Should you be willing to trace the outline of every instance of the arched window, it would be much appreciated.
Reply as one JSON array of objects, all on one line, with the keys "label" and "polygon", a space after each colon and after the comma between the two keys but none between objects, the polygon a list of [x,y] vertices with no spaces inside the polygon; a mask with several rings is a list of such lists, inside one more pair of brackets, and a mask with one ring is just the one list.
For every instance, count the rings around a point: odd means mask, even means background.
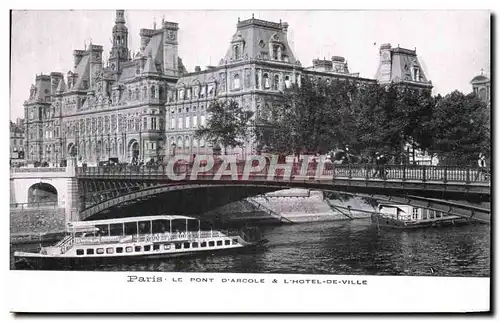
[{"label": "arched window", "polygon": [[285,86],[286,88],[290,88],[290,83],[291,85],[290,78],[287,74],[287,76],[285,76]]},{"label": "arched window", "polygon": [[181,89],[179,91],[179,100],[183,100],[184,98],[184,91],[185,90]]},{"label": "arched window", "polygon": [[130,88],[128,91],[128,99],[131,100],[132,98],[132,91]]},{"label": "arched window", "polygon": [[154,85],[152,85],[151,88],[151,98],[152,98],[154,99],[156,95],[156,90]]},{"label": "arched window", "polygon": [[264,86],[265,89],[269,89],[270,88],[269,77],[267,73],[266,72],[263,76],[263,80]]},{"label": "arched window", "polygon": [[143,88],[143,99],[147,99],[147,88],[145,85]]},{"label": "arched window", "polygon": [[182,148],[184,147],[184,143],[182,137],[178,137],[177,140],[177,146],[178,148]]},{"label": "arched window", "polygon": [[279,88],[279,75],[275,75],[274,78],[273,86],[273,90],[278,90]]},{"label": "arched window", "polygon": [[187,135],[185,138],[185,148],[189,148],[191,146],[190,141],[190,139]]},{"label": "arched window", "polygon": [[140,100],[139,88],[136,88],[135,91],[135,98],[136,100]]},{"label": "arched window", "polygon": [[233,80],[233,89],[237,90],[240,89],[240,78],[238,74],[235,74]]}]

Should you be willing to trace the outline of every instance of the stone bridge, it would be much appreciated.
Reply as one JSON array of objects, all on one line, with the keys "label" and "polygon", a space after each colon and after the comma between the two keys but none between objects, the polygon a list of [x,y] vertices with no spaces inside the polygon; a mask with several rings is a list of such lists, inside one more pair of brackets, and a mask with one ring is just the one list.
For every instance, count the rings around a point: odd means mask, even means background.
[{"label": "stone bridge", "polygon": [[313,164],[268,164],[259,168],[248,162],[239,163],[232,167],[220,163],[209,169],[192,163],[185,163],[163,166],[140,166],[76,167],[75,160],[68,160],[68,168],[17,168],[11,170],[11,204],[16,206],[28,204],[30,186],[42,183],[52,186],[57,192],[57,203],[66,209],[66,220],[96,219],[106,214],[112,217],[123,215],[123,207],[130,207],[136,211],[144,210],[143,205],[155,200],[167,205],[164,212],[193,214],[201,211],[194,205],[205,202],[205,210],[234,201],[264,193],[293,187],[332,191],[401,203],[405,203],[489,222],[491,209],[480,204],[490,202],[490,176],[487,172],[474,168],[431,166],[388,166],[376,169],[372,166],[340,165],[328,166]]},{"label": "stone bridge", "polygon": [[143,166],[78,168],[76,172],[82,203],[80,219],[84,220],[119,206],[156,198],[161,199],[176,192],[187,191],[202,191],[190,201],[199,201],[202,196],[219,191],[235,196],[224,201],[229,202],[266,192],[290,188],[300,188],[324,190],[374,197],[399,203],[407,203],[468,217],[473,217],[482,221],[489,221],[489,210],[477,205],[490,201],[490,182],[488,173],[475,168],[428,166],[386,166],[378,172],[383,174],[374,177],[377,171],[373,166],[360,166],[348,165],[321,167],[309,164],[267,165],[254,171],[244,171],[248,163],[239,163],[232,169],[226,168],[224,164],[206,170],[191,162],[175,166],[163,166],[151,167]]}]

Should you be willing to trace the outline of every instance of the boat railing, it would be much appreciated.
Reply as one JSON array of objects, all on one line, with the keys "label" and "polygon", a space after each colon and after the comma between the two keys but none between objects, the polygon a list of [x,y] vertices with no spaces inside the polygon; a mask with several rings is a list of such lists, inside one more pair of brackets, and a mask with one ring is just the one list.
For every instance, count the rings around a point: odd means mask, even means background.
[{"label": "boat railing", "polygon": [[72,238],[71,236],[66,238],[59,246],[62,247],[68,243],[70,238],[72,239],[71,244],[82,245],[92,245],[110,243],[142,242],[152,242],[175,241],[187,240],[201,238],[213,238],[231,236],[238,236],[238,231],[224,230],[222,231],[202,231],[182,232],[147,234],[143,234],[112,236],[89,236]]}]

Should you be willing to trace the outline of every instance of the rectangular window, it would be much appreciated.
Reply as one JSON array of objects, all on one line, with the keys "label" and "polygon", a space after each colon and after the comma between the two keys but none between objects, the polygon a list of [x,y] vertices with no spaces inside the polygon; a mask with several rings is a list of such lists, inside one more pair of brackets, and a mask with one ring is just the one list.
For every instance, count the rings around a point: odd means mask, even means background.
[{"label": "rectangular window", "polygon": [[128,246],[127,248],[126,246],[126,252],[129,253],[133,251],[133,247],[132,246]]},{"label": "rectangular window", "polygon": [[104,249],[102,248],[98,248],[97,250],[97,254],[104,254]]},{"label": "rectangular window", "polygon": [[135,246],[135,252],[140,252],[141,250],[141,246]]},{"label": "rectangular window", "polygon": [[206,122],[206,116],[205,115],[201,115],[201,122],[200,122],[202,126],[204,126]]},{"label": "rectangular window", "polygon": [[147,119],[148,118],[144,117],[143,122],[143,129],[147,129]]},{"label": "rectangular window", "polygon": [[198,248],[198,243],[197,242],[193,242],[192,244],[192,248]]},{"label": "rectangular window", "polygon": [[179,129],[183,129],[184,124],[183,123],[183,119],[181,116],[179,119]]},{"label": "rectangular window", "polygon": [[144,251],[150,251],[151,249],[151,245],[145,245],[144,247]]},{"label": "rectangular window", "polygon": [[164,250],[168,250],[172,247],[171,246],[170,244],[164,244]]},{"label": "rectangular window", "polygon": [[152,129],[155,130],[157,129],[156,117],[154,117],[150,120],[152,120]]},{"label": "rectangular window", "polygon": [[231,240],[230,242],[230,240],[225,240],[224,243],[226,245],[230,245]]},{"label": "rectangular window", "polygon": [[160,244],[157,244],[153,245],[153,250],[156,251],[160,249]]},{"label": "rectangular window", "polygon": [[203,242],[199,245],[202,247],[206,247],[207,245],[207,243],[205,242]]},{"label": "rectangular window", "polygon": [[190,117],[188,116],[184,118],[186,119],[185,120],[186,128],[189,128],[190,126]]},{"label": "rectangular window", "polygon": [[93,255],[94,253],[94,249],[87,249],[87,255]]},{"label": "rectangular window", "polygon": [[182,247],[181,243],[176,243],[175,245],[175,249],[181,249]]},{"label": "rectangular window", "polygon": [[106,249],[106,253],[109,254],[113,254],[114,253],[114,249],[110,247]]},{"label": "rectangular window", "polygon": [[222,241],[218,240],[220,241],[217,241],[217,246],[222,246]]},{"label": "rectangular window", "polygon": [[215,245],[214,241],[210,241],[209,243],[209,247],[214,247]]},{"label": "rectangular window", "polygon": [[119,223],[121,224],[111,224],[110,227],[110,236],[119,236],[123,235],[123,224]]},{"label": "rectangular window", "polygon": [[171,119],[171,129],[175,129],[175,119],[173,116]]},{"label": "rectangular window", "polygon": [[183,246],[184,246],[185,249],[189,249],[190,247],[190,243],[189,242],[185,242]]},{"label": "rectangular window", "polygon": [[77,249],[76,254],[79,255],[84,255],[84,250],[82,249]]},{"label": "rectangular window", "polygon": [[197,123],[197,116],[195,116],[197,115],[193,116],[193,127],[196,128],[197,128],[198,124]]},{"label": "rectangular window", "polygon": [[117,247],[116,249],[116,253],[123,253],[123,247]]}]

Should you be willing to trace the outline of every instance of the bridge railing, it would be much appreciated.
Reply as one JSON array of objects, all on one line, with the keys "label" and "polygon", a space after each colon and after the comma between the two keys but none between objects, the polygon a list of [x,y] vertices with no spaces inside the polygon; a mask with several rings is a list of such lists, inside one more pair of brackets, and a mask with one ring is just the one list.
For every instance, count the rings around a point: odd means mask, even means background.
[{"label": "bridge railing", "polygon": [[[462,182],[466,183],[477,182],[490,182],[490,170],[483,168],[446,166],[392,165],[379,166],[375,165],[340,165],[326,164],[319,174],[317,164],[309,164],[306,168],[299,163],[290,164],[290,176],[295,177],[299,176],[314,177],[320,175],[324,179],[329,177],[333,179],[340,178],[375,180],[402,180],[453,182]],[[162,165],[158,166],[140,166],[82,167],[77,169],[77,175],[82,177],[89,176],[138,176],[155,179],[159,176],[169,176],[186,174],[186,179],[191,179],[192,163],[176,164],[173,168]],[[197,173],[197,180],[212,180],[222,164],[218,163],[208,171]],[[249,173],[249,180],[267,178],[270,168],[269,164],[264,166],[262,170]],[[279,164],[271,177],[275,180],[285,180],[291,178],[286,178],[284,169],[278,169],[284,165]],[[239,162],[237,167],[238,181],[243,178],[245,163]],[[223,178],[231,177],[226,174]]]},{"label": "bridge railing", "polygon": [[41,167],[31,168],[25,167],[23,168],[10,168],[10,171],[14,173],[27,173],[46,172],[66,172],[66,168],[64,167]]},{"label": "bridge railing", "polygon": [[54,202],[40,202],[20,203],[11,203],[10,206],[11,209],[51,209],[60,208],[64,207],[64,202],[60,202],[56,201]]}]

